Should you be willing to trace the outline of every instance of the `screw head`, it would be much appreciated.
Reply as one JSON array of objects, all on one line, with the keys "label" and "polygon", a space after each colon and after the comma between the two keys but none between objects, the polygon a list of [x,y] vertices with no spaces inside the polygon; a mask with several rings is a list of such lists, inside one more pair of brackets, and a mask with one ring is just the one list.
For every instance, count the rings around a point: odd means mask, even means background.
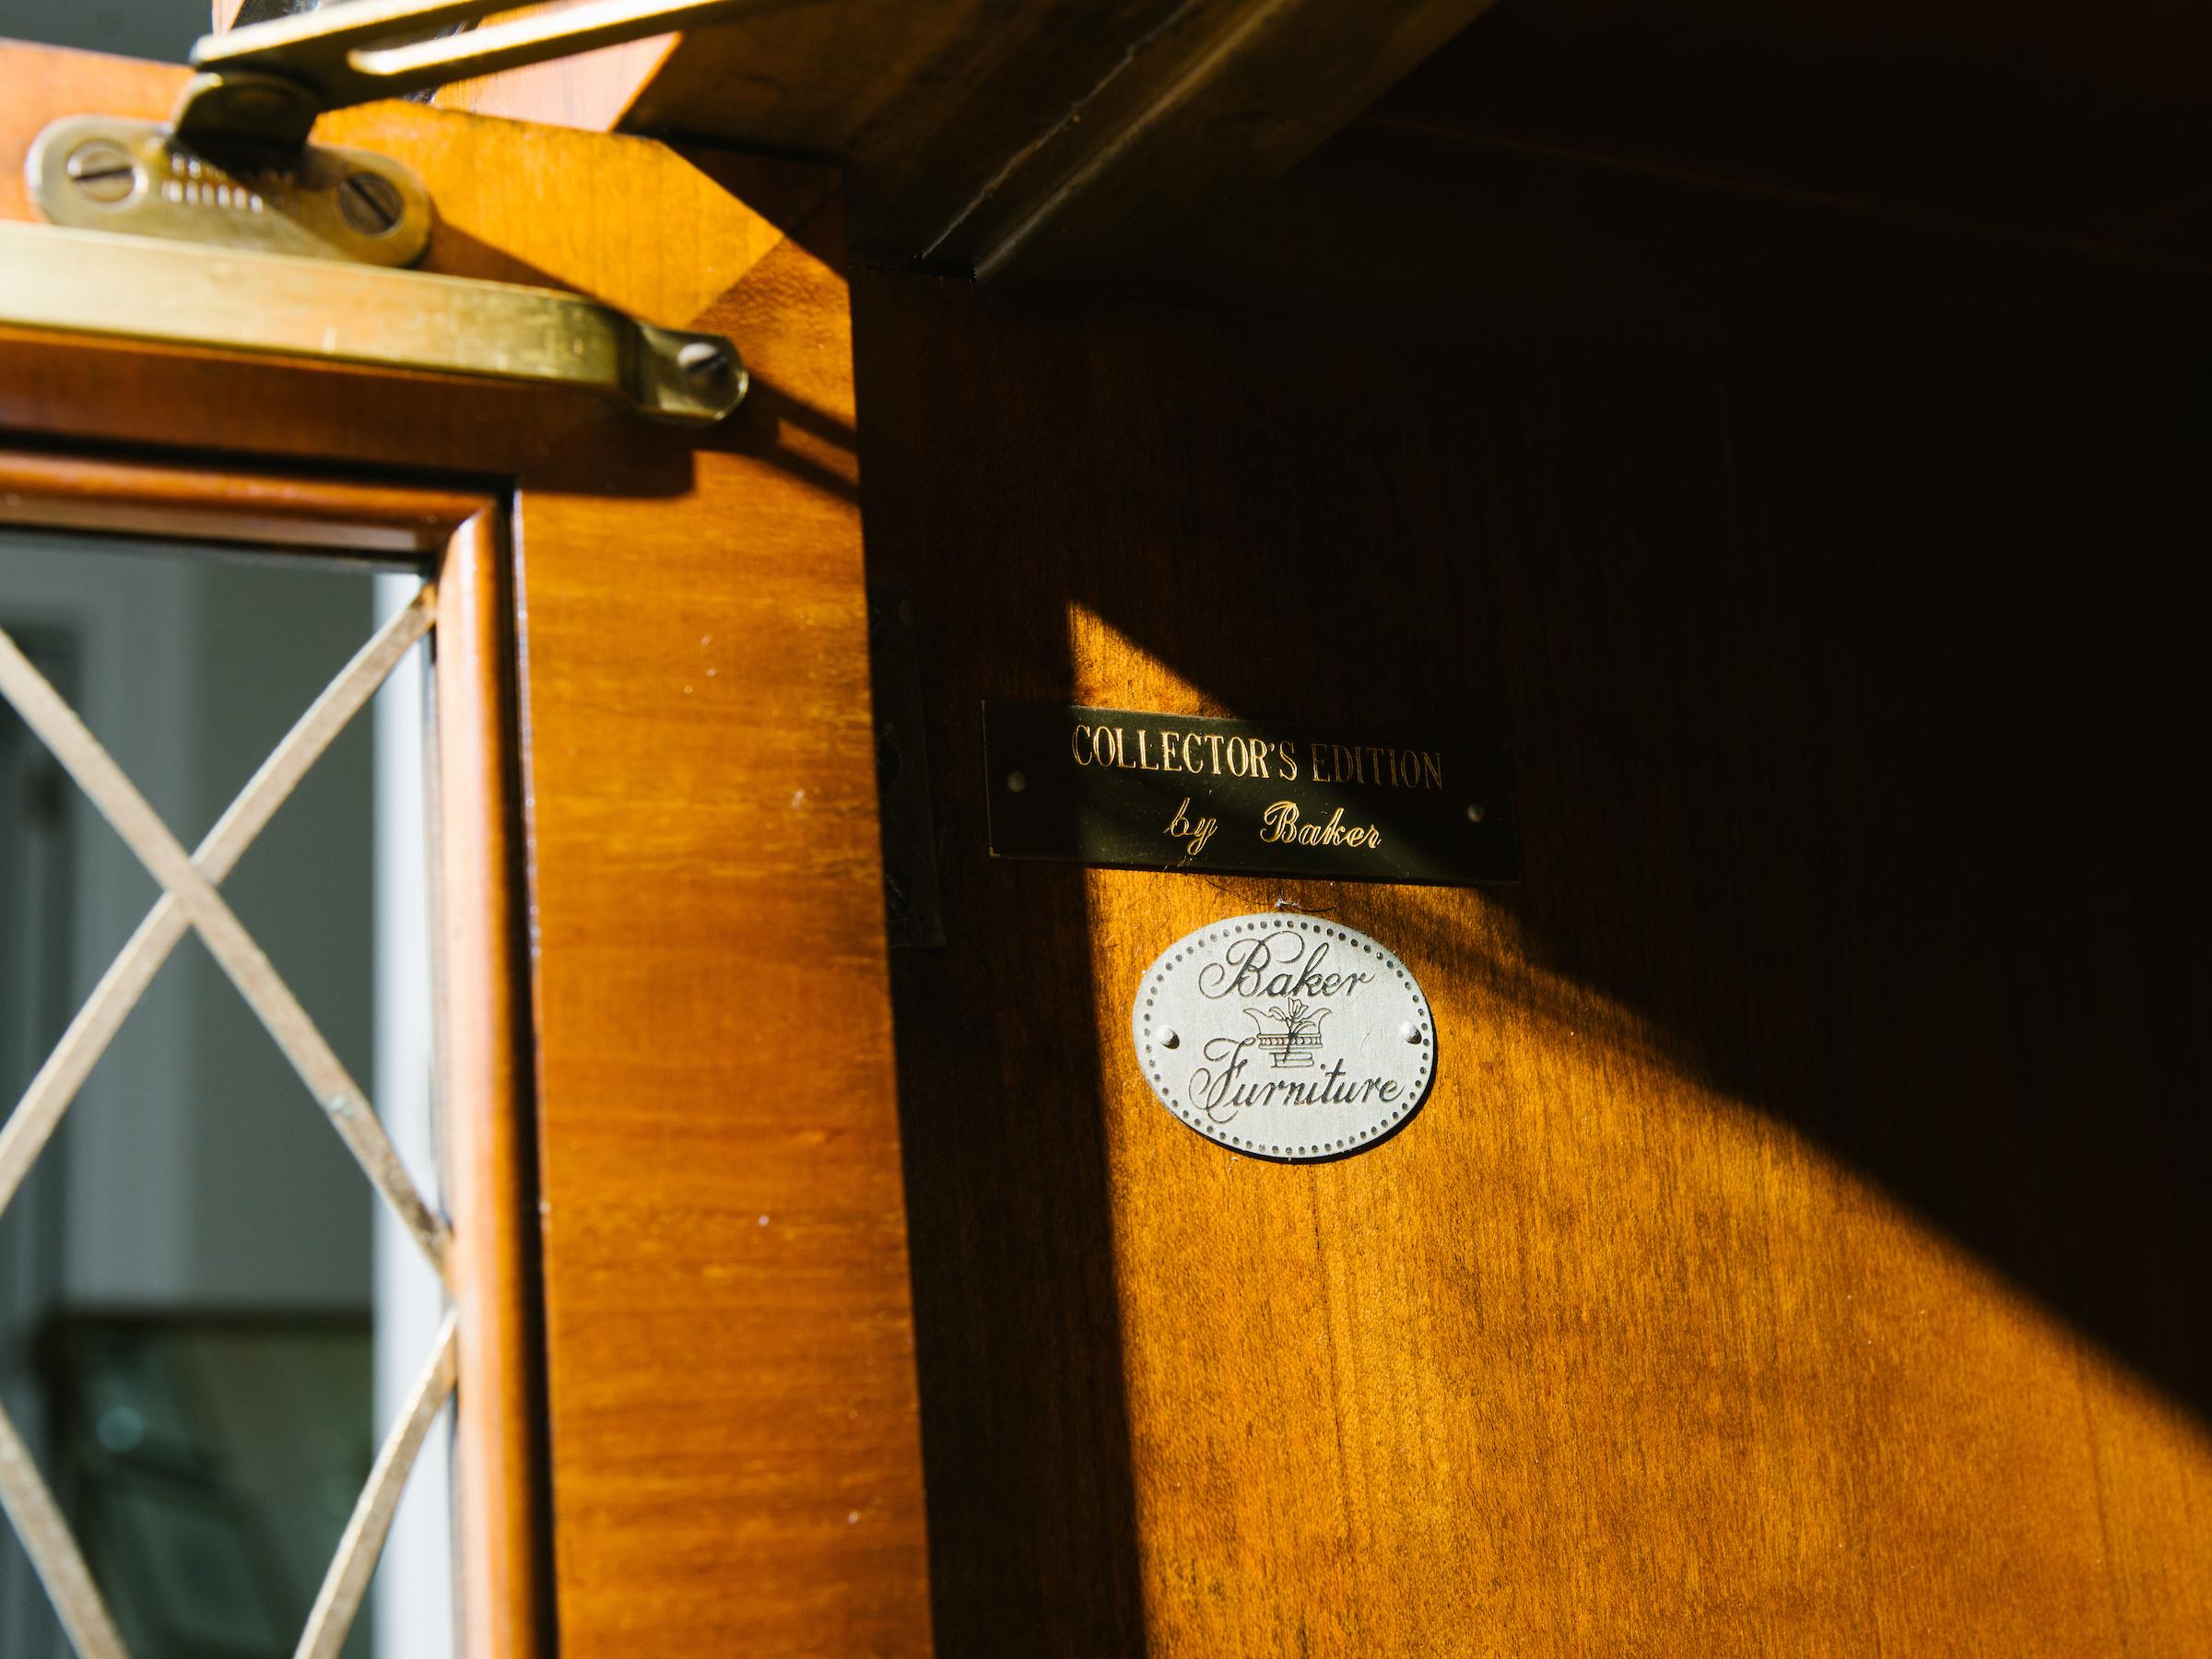
[{"label": "screw head", "polygon": [[1485,821],[1486,814],[1484,806],[1478,803],[1470,803],[1465,809],[1465,817],[1471,823],[1479,824]]},{"label": "screw head", "polygon": [[105,204],[121,203],[138,189],[139,176],[135,163],[123,147],[106,139],[91,139],[77,147],[65,159],[64,171],[78,192],[89,199]]},{"label": "screw head", "polygon": [[372,171],[357,171],[343,180],[336,195],[341,217],[349,228],[360,235],[376,237],[388,234],[395,229],[404,214],[405,203],[399,188],[390,179]]},{"label": "screw head", "polygon": [[1006,787],[1010,794],[1023,794],[1028,786],[1028,780],[1024,772],[1017,771],[1008,773],[1006,779]]},{"label": "screw head", "polygon": [[712,341],[695,340],[679,348],[677,357],[677,367],[695,384],[708,383],[725,373],[730,366],[729,353],[721,346]]}]

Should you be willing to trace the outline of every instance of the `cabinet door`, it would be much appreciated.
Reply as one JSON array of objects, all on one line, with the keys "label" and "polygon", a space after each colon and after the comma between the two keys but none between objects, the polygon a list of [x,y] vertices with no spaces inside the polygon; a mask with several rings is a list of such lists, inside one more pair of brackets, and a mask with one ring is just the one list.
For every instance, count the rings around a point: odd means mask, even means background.
[{"label": "cabinet door", "polygon": [[[327,117],[317,137],[395,155],[426,180],[438,206],[427,270],[569,288],[660,324],[727,333],[750,367],[752,395],[721,429],[679,433],[578,396],[15,333],[0,340],[1,519],[402,560],[438,584],[448,1078],[464,1179],[478,1210],[453,1217],[463,1445],[461,1536],[473,1653],[613,1654],[924,1653],[929,1646],[903,1206],[894,1104],[839,194],[833,175],[394,104]],[[0,217],[28,219],[21,157],[48,121],[89,112],[153,120],[169,111],[185,72],[87,54],[0,45]]]}]

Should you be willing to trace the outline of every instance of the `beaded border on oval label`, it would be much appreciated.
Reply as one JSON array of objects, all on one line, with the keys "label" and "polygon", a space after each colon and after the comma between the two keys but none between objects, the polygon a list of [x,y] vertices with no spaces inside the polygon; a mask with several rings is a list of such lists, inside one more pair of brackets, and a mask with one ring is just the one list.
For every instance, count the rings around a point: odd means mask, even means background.
[{"label": "beaded border on oval label", "polygon": [[[1433,1013],[1414,975],[1395,954],[1369,935],[1335,921],[1299,913],[1260,912],[1218,920],[1179,938],[1157,958],[1144,974],[1132,1007],[1131,1032],[1139,1065],[1151,1090],[1173,1117],[1206,1138],[1240,1155],[1272,1161],[1298,1163],[1331,1161],[1371,1148],[1402,1130],[1425,1104],[1437,1075],[1437,1041]],[[1374,1102],[1371,1115],[1359,1118],[1347,1133],[1316,1136],[1239,1133],[1232,1123],[1219,1123],[1204,1108],[1184,1098],[1186,1091],[1171,1081],[1171,1051],[1182,1045],[1178,1027],[1196,1021],[1171,1018],[1161,1011],[1162,1001],[1178,1006],[1176,971],[1202,971],[1211,947],[1241,936],[1288,930],[1359,953],[1382,972],[1384,987],[1405,999],[1400,1039],[1416,1055],[1400,1099]]]}]

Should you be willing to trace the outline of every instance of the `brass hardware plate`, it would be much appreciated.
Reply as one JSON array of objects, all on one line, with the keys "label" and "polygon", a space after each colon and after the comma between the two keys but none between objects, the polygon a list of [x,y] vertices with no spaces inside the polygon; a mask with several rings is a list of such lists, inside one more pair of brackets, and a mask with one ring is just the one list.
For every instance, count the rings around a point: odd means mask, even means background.
[{"label": "brass hardware plate", "polygon": [[394,266],[414,263],[427,246],[433,218],[429,194],[409,169],[389,158],[361,150],[311,145],[283,166],[221,163],[193,150],[162,124],[80,115],[49,124],[34,143],[25,168],[32,198],[47,220],[58,225],[294,255]]},{"label": "brass hardware plate", "polygon": [[64,229],[0,224],[0,324],[147,341],[199,348],[460,377],[555,385],[593,392],[659,419],[700,426],[721,420],[744,396],[748,379],[730,341],[719,335],[660,328],[589,300],[554,290],[264,253],[220,251],[187,243]]},{"label": "brass hardware plate", "polygon": [[1500,745],[1459,736],[1374,732],[1358,740],[1285,721],[1236,721],[1055,704],[990,701],[982,707],[990,848],[999,857],[1063,859],[1100,865],[1204,873],[1238,871],[1336,879],[1448,885],[1518,881],[1521,871],[1510,756]]}]

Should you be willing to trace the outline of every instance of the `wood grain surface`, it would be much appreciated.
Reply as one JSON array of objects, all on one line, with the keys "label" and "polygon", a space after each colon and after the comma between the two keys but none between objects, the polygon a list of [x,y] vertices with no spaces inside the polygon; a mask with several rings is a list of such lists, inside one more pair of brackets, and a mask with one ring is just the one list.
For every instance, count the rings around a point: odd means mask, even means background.
[{"label": "wood grain surface", "polygon": [[1065,274],[1160,235],[1266,184],[1486,8],[1489,0],[1043,0],[910,4],[900,0],[813,0],[670,36],[458,85],[439,94],[452,107],[607,130],[677,134],[721,146],[836,162],[853,180],[852,239],[860,258],[898,267],[921,260],[941,269]]},{"label": "wood grain surface", "polygon": [[[164,457],[221,479],[289,460],[392,481],[472,479],[509,496],[524,744],[554,1592],[559,1652],[572,1655],[926,1653],[929,1641],[913,1365],[875,814],[848,322],[834,179],[821,171],[394,104],[334,116],[324,137],[395,153],[421,173],[440,206],[429,268],[572,288],[659,322],[729,332],[754,373],[741,414],[701,441],[572,398],[358,372],[307,371],[26,335],[0,339],[0,431]],[[182,72],[77,53],[5,45],[0,63],[0,217],[25,218],[19,159],[42,124],[64,113],[163,114]],[[268,489],[241,494],[252,522],[292,511]],[[498,1036],[487,1026],[477,1073],[497,1082]]]},{"label": "wood grain surface", "polygon": [[[2212,1629],[2212,1229],[2191,1194],[2207,1162],[2204,931],[2212,912],[2187,774],[2212,734],[2200,673],[2202,431],[2077,397],[2023,406],[1932,380],[1907,387],[1547,371],[1440,351],[1407,359],[1215,317],[1065,308],[889,276],[856,288],[871,568],[912,587],[938,735],[947,947],[898,953],[895,979],[939,1651],[968,1655],[2189,1654]],[[986,856],[977,706],[986,696],[1500,736],[1517,751],[1526,882],[1473,891],[1100,871]],[[1319,1167],[1243,1160],[1178,1124],[1151,1097],[1128,1052],[1127,1000],[1157,951],[1209,920],[1282,906],[1320,912],[1373,934],[1416,971],[1439,1018],[1439,1085],[1409,1128],[1372,1152]]]},{"label": "wood grain surface", "polygon": [[2059,382],[2188,401],[2212,366],[2205,266],[1991,225],[1645,166],[1636,160],[1464,137],[1451,130],[1382,119],[1379,112],[1352,124],[1268,190],[1209,214],[1165,244],[1092,272],[1088,289],[1207,310],[1269,313],[1328,337],[1355,329],[1374,350],[1425,355],[1445,342],[1518,359],[1665,372],[1808,373],[1882,379],[1968,372],[2015,395],[2041,396]]},{"label": "wood grain surface", "polygon": [[845,290],[834,263],[793,241],[771,253],[705,319],[744,339],[755,390],[729,429],[693,456],[690,488],[669,498],[631,500],[629,461],[591,441],[550,458],[559,487],[522,492],[519,512],[526,681],[556,1508],[564,1653],[916,1654],[928,1652],[915,1394],[887,979]]},{"label": "wood grain surface", "polygon": [[420,566],[424,555],[443,551],[457,528],[486,508],[485,496],[458,489],[408,488],[344,477],[231,471],[218,475],[193,465],[37,451],[0,450],[0,508],[11,523],[115,535],[182,535],[215,542],[313,548]]},{"label": "wood grain surface", "polygon": [[[2212,33],[2204,8],[2140,0],[2030,15],[1994,0],[1809,0],[1748,24],[1728,0],[1637,8],[1612,1],[1344,5],[1333,0],[998,1],[815,0],[718,26],[448,89],[454,106],[607,130],[665,132],[845,162],[857,179],[854,246],[872,262],[1080,277],[1099,287],[1230,256],[1253,237],[1254,189],[1344,125],[1403,159],[1417,138],[1444,147],[1471,173],[1453,193],[1382,189],[1379,202],[1280,203],[1279,237],[1244,253],[1250,270],[1298,275],[1311,260],[1355,276],[1377,230],[1403,241],[1383,208],[1481,223],[1440,277],[1473,282],[1458,304],[1480,311],[1523,261],[1525,234],[1584,241],[1602,211],[1583,198],[1668,185],[1692,221],[1650,241],[1673,287],[1703,276],[1755,307],[1797,252],[1882,266],[1928,250],[1932,230],[2038,246],[2084,260],[2083,285],[2203,276],[2212,233],[2195,182],[2212,159],[2212,128],[2200,119]],[[1853,221],[1857,238],[1773,227],[1774,250],[1739,234],[1703,258],[1713,198],[1815,210],[1818,222]],[[1555,244],[1561,302],[1588,306],[1585,283],[1634,288],[1646,259],[1585,265]],[[1856,320],[1846,285],[1824,308],[1830,326]],[[1972,259],[1947,280],[1971,290]],[[1971,306],[1944,307],[1971,327]]]}]

